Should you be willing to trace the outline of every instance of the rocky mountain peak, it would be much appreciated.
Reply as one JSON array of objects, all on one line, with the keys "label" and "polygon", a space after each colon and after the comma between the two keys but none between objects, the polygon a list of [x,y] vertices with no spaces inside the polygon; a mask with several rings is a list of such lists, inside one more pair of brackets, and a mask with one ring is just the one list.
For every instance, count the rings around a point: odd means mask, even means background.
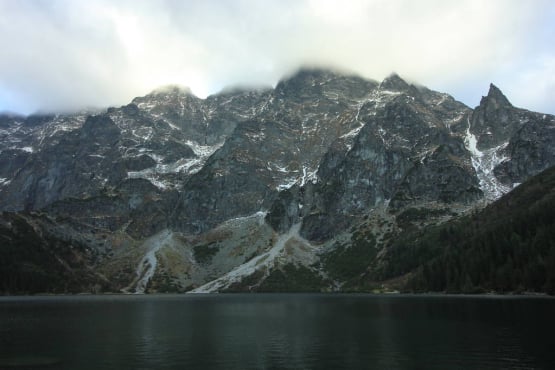
[{"label": "rocky mountain peak", "polygon": [[189,87],[177,85],[166,85],[155,89],[149,94],[147,95],[194,95]]},{"label": "rocky mountain peak", "polygon": [[488,149],[506,142],[517,129],[526,121],[518,109],[513,106],[497,86],[491,84],[487,95],[482,97],[480,104],[474,111],[472,115],[471,131],[478,137],[478,146],[479,150]]},{"label": "rocky mountain peak", "polygon": [[378,82],[360,76],[352,73],[330,69],[318,68],[303,68],[286,78],[282,79],[277,85],[274,92],[278,96],[288,96],[297,99],[318,99],[323,96],[333,100],[344,98],[348,100],[359,100],[373,90],[378,86]]},{"label": "rocky mountain peak", "polygon": [[226,98],[232,96],[250,95],[257,94],[261,94],[273,90],[273,87],[269,85],[237,85],[230,85],[225,87],[217,93],[209,95],[206,100],[212,100],[223,97]]},{"label": "rocky mountain peak", "polygon": [[338,75],[331,70],[322,68],[310,67],[302,67],[295,72],[289,77],[282,80],[285,81],[292,81],[307,82],[311,83],[317,81],[325,81]]},{"label": "rocky mountain peak", "polygon": [[192,104],[198,104],[199,98],[195,96],[189,88],[176,85],[168,85],[157,88],[145,96],[137,97],[132,100],[132,104],[134,104],[141,108],[148,108],[155,106],[164,106],[179,107],[182,103],[189,102]]},{"label": "rocky mountain peak", "polygon": [[512,105],[507,98],[498,87],[491,83],[489,89],[487,96],[482,97],[480,102],[480,106],[484,106],[488,105],[492,106],[492,108],[496,109],[508,107],[512,107]]},{"label": "rocky mountain peak", "polygon": [[396,73],[394,72],[384,79],[380,84],[380,88],[386,90],[402,91],[405,90],[410,89],[411,86]]},{"label": "rocky mountain peak", "polygon": [[309,92],[310,91],[319,89],[323,85],[333,79],[335,76],[333,72],[327,70],[316,68],[310,68],[306,67],[298,70],[290,76],[279,81],[276,87],[276,92],[279,94],[288,94],[297,95]]},{"label": "rocky mountain peak", "polygon": [[499,88],[491,83],[487,96],[483,96],[478,107],[476,107],[472,115],[471,122],[471,131],[478,137],[478,147],[480,150],[489,149],[507,142],[512,135],[521,125],[525,121],[518,109],[513,106]]}]

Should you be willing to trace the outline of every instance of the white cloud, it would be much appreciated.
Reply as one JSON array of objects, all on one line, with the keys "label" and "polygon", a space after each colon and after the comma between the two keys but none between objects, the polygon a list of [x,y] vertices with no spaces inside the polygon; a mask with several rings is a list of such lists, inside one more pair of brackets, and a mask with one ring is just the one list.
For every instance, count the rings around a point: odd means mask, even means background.
[{"label": "white cloud", "polygon": [[[28,112],[38,109],[72,109],[85,106],[119,105],[160,85],[172,83],[187,85],[197,94],[206,95],[230,84],[275,84],[280,77],[303,64],[329,65],[354,71],[370,78],[380,79],[393,71],[413,80],[457,95],[457,90],[484,94],[490,81],[502,86],[500,69],[520,73],[516,66],[528,66],[523,75],[536,76],[552,71],[541,63],[525,63],[530,58],[536,58],[552,48],[549,41],[538,42],[536,37],[543,24],[553,24],[545,10],[555,8],[547,1],[492,0],[488,1],[400,0],[349,1],[317,0],[161,1],[20,1],[0,0],[0,47],[3,52],[0,61],[0,96],[10,96],[11,104],[1,108]],[[469,86],[475,81],[481,81],[481,86]]]}]

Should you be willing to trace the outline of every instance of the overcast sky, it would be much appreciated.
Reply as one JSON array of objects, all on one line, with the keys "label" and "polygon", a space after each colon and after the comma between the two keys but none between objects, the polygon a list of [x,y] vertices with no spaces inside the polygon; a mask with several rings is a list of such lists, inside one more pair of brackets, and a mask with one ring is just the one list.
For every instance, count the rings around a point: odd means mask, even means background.
[{"label": "overcast sky", "polygon": [[394,71],[406,79],[448,93],[471,107],[476,106],[491,82],[497,85],[516,106],[555,114],[555,1],[545,0],[338,0],[165,0],[41,0],[0,0],[0,110],[28,114],[39,110],[56,111],[95,107],[119,106],[162,85],[173,84],[188,86],[201,98],[230,85],[273,85],[284,75],[303,65],[332,66],[355,72],[366,77],[380,80]]}]

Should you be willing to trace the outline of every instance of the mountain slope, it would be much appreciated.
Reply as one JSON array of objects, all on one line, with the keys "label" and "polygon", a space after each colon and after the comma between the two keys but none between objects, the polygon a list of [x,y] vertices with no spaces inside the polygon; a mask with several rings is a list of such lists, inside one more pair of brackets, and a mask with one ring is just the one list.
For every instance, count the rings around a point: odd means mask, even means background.
[{"label": "mountain slope", "polygon": [[100,257],[100,252],[87,247],[78,241],[66,241],[51,236],[44,228],[52,227],[52,221],[40,215],[23,214],[17,215],[4,213],[0,219],[0,290],[6,294],[57,293],[69,293],[111,291],[115,289],[110,280],[92,268]]},{"label": "mountain slope", "polygon": [[415,255],[432,255],[424,258],[421,266],[414,270],[404,288],[416,291],[480,292],[487,291],[505,292],[510,291],[529,291],[555,293],[555,166],[530,179],[511,192],[478,213],[412,234],[399,241],[390,249],[386,258],[388,267],[384,269],[385,277],[398,275],[392,266],[410,269],[417,265]]}]

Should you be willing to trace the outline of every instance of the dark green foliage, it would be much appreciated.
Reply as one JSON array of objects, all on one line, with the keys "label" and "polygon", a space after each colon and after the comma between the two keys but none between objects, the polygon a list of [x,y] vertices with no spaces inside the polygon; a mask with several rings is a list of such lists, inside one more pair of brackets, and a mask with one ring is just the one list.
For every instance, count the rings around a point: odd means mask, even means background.
[{"label": "dark green foliage", "polygon": [[288,264],[272,270],[266,278],[264,270],[258,270],[249,276],[244,278],[239,282],[231,284],[224,292],[315,292],[319,292],[327,285],[323,278],[316,272],[304,266],[299,266],[292,264]]},{"label": "dark green foliage", "polygon": [[224,292],[228,293],[249,292],[256,291],[258,285],[264,277],[265,274],[263,270],[257,270],[252,274],[242,279],[241,281],[233,283],[226,289],[225,288]]},{"label": "dark green foliage", "polygon": [[423,264],[429,261],[441,253],[443,246],[438,235],[439,231],[438,227],[428,227],[422,230],[414,228],[394,238],[387,247],[386,263],[381,265],[371,272],[375,280],[383,280],[392,278],[403,275],[417,268]]},{"label": "dark green foliage", "polygon": [[260,285],[257,289],[258,292],[320,292],[325,285],[325,283],[320,275],[304,266],[298,266],[291,264],[287,264],[278,269],[273,270],[270,274]]},{"label": "dark green foliage", "polygon": [[156,274],[154,279],[150,282],[149,291],[151,287],[155,291],[159,293],[177,293],[182,292],[178,284],[176,284],[166,272],[160,274]]},{"label": "dark green foliage", "polygon": [[3,213],[0,218],[0,294],[66,293],[90,292],[95,293],[112,290],[110,283],[92,271],[88,264],[94,259],[94,255],[85,247],[78,243],[59,239],[49,235],[46,231],[37,225],[33,226],[29,220],[39,219],[40,216],[29,215],[25,216],[7,213]]},{"label": "dark green foliage", "polygon": [[214,246],[215,242],[212,243],[200,245],[193,247],[194,257],[197,262],[203,264],[208,264],[216,253],[218,252],[219,248]]},{"label": "dark green foliage", "polygon": [[375,239],[371,233],[359,231],[353,234],[351,241],[351,245],[347,247],[342,245],[336,248],[322,257],[325,269],[332,278],[345,282],[356,278],[367,271],[368,268],[374,260],[376,256]]},{"label": "dark green foliage", "polygon": [[506,292],[530,291],[555,293],[555,168],[551,168],[521,186],[480,212],[456,221],[430,228],[418,233],[414,233],[393,243],[389,251],[387,267],[380,271],[380,279],[397,276],[415,269],[415,273],[406,288],[413,291],[441,291],[470,293],[487,291]]},{"label": "dark green foliage", "polygon": [[415,208],[408,208],[399,214],[396,218],[397,221],[401,226],[406,225],[412,222],[422,221],[426,221],[431,217],[435,217],[443,215],[449,212],[448,210],[444,209],[437,209]]}]

